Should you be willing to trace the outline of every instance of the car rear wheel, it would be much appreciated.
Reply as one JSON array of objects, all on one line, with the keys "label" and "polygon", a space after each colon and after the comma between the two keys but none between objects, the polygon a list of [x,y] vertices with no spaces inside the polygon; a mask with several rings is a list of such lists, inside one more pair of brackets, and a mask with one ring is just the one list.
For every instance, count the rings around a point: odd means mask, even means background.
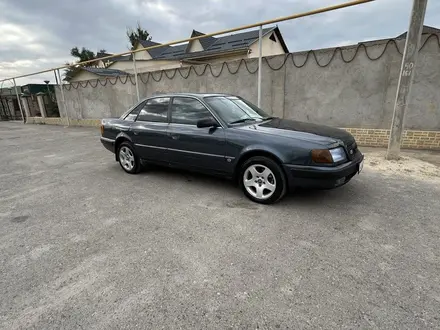
[{"label": "car rear wheel", "polygon": [[287,189],[285,176],[280,166],[273,160],[266,157],[258,156],[251,158],[244,163],[241,170],[240,185],[245,195],[250,199],[258,203],[269,204],[279,201],[285,194]]},{"label": "car rear wheel", "polygon": [[124,171],[128,173],[133,174],[138,173],[140,169],[140,163],[139,158],[136,154],[131,144],[127,142],[123,142],[119,147],[118,151],[118,155],[119,163]]}]

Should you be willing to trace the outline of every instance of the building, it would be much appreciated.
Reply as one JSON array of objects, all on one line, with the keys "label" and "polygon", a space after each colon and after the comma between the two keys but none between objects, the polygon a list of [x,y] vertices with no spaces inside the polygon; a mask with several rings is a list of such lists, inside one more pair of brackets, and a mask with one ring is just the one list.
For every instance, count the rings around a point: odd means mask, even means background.
[{"label": "building", "polygon": [[59,112],[55,94],[54,85],[48,84],[28,84],[23,86],[17,86],[17,90],[20,100],[17,99],[16,92],[14,87],[4,88],[0,89],[0,120],[22,120],[22,115],[20,109],[19,100],[21,103],[24,118],[33,117],[59,117]]},{"label": "building", "polygon": [[[93,68],[84,68],[72,77],[71,82],[102,78],[108,70],[108,76],[114,76],[119,71],[121,75],[133,74],[134,72],[132,56],[134,56],[138,73],[183,67],[196,64],[200,64],[222,62],[243,59],[254,58],[259,56],[259,29],[243,32],[220,37],[207,37],[174,46],[163,46],[159,43],[149,40],[139,40],[133,49],[137,50],[152,46],[157,46],[156,48],[148,50],[142,50],[131,55],[120,56],[104,63],[102,60],[98,71]],[[268,56],[284,54],[289,52],[278,27],[263,28],[262,49],[262,56]],[[203,33],[193,30],[190,37],[203,36]]]},{"label": "building", "polygon": [[20,95],[21,100],[24,113],[25,113],[26,117],[59,117],[59,112],[54,87],[55,85],[47,83],[48,84],[29,84],[20,87],[22,92]]}]

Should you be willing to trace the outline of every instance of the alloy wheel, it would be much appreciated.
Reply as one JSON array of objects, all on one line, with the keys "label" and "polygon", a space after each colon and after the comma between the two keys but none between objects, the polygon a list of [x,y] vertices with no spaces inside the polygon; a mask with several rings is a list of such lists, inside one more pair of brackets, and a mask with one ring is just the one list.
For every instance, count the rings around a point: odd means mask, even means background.
[{"label": "alloy wheel", "polygon": [[120,149],[119,154],[119,159],[122,166],[128,171],[130,171],[134,168],[135,164],[135,158],[133,152],[128,147],[124,146]]},{"label": "alloy wheel", "polygon": [[275,176],[271,170],[267,166],[259,164],[253,164],[246,169],[243,176],[243,183],[245,188],[249,194],[255,198],[262,200],[268,199],[272,196],[276,189],[276,181]]}]

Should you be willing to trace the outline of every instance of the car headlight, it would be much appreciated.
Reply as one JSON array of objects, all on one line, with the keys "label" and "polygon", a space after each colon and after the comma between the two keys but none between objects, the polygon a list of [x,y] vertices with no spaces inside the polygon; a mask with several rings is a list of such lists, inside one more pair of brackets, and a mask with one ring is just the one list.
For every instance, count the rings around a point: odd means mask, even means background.
[{"label": "car headlight", "polygon": [[346,154],[343,148],[342,147],[338,147],[338,148],[327,150],[329,149],[318,149],[312,150],[311,154],[312,160],[316,163],[336,163],[347,160],[346,155]]},{"label": "car headlight", "polygon": [[337,147],[339,148],[331,149],[329,150],[333,160],[333,162],[337,163],[343,161],[344,161],[347,159],[346,154],[343,148],[341,147]]}]

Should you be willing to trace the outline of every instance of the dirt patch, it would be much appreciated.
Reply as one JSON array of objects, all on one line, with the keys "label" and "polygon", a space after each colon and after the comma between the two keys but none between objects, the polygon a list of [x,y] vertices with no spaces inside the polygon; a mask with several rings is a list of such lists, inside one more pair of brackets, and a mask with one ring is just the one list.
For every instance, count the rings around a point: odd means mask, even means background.
[{"label": "dirt patch", "polygon": [[373,171],[378,171],[386,175],[401,175],[413,177],[422,180],[430,180],[428,181],[436,180],[440,181],[440,167],[433,164],[417,158],[404,155],[403,154],[399,160],[385,160],[385,151],[365,152],[365,167]]}]

